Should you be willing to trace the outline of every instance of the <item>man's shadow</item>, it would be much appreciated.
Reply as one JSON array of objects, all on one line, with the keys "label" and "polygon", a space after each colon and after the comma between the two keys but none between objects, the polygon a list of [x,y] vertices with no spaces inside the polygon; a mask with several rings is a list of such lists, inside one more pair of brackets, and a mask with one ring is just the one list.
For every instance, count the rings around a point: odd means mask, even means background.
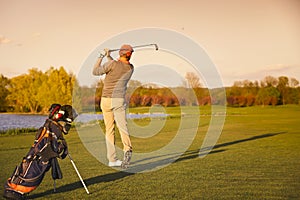
[{"label": "man's shadow", "polygon": [[212,154],[226,151],[226,149],[221,149],[219,148],[231,146],[237,144],[251,141],[261,139],[275,136],[280,134],[284,134],[288,132],[277,132],[275,133],[268,133],[251,137],[243,139],[233,141],[220,144],[216,144],[216,145],[203,148],[195,150],[188,151],[183,154],[176,162],[179,162],[183,160],[191,159],[205,155],[205,153],[201,153],[201,152],[205,152],[207,150],[212,150],[207,154]]},{"label": "man's shadow", "polygon": [[[84,181],[87,187],[90,185],[118,180],[128,176],[133,175],[133,174],[120,171],[119,172],[109,173],[110,174],[101,175],[94,177],[86,179]],[[78,189],[83,187],[82,183],[79,181],[72,183],[56,188],[56,193],[62,193]],[[53,189],[49,189],[49,190],[39,193],[31,195],[28,196],[27,199],[34,199],[42,197],[55,193]],[[93,192],[91,191],[90,191],[91,193]]]},{"label": "man's shadow", "polygon": [[[133,162],[133,166],[131,167],[131,171],[137,172],[141,172],[150,170],[164,166],[172,162],[180,162],[186,160],[198,158],[201,154],[199,154],[200,148],[195,150],[191,150],[187,151],[182,155],[178,159],[178,154],[177,153],[160,156],[151,157],[141,160]],[[244,139],[237,140],[216,145],[212,147],[206,147],[212,150],[208,153],[210,154],[218,153],[226,151],[226,149],[220,149],[218,148],[226,147],[237,144],[251,141],[265,138],[272,137],[277,135],[287,133],[285,132],[279,132],[275,133],[268,133]],[[128,176],[134,175],[134,173],[130,173],[125,171],[120,171],[112,173],[98,176],[87,179],[84,180],[87,186],[101,183],[105,182],[109,182],[124,178]],[[76,181],[78,182],[71,183],[57,188],[57,193],[62,193],[78,189],[83,187],[80,181]],[[35,194],[28,196],[28,199],[33,199],[45,196],[53,193],[53,189],[48,190],[41,193]],[[150,161],[153,159],[157,160],[153,162]],[[173,159],[177,158],[176,160]]]}]

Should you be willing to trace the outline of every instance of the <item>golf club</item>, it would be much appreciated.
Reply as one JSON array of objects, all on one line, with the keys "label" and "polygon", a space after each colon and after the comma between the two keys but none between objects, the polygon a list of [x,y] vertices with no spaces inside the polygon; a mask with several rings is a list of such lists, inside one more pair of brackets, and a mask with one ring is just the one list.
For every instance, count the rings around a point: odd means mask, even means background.
[{"label": "golf club", "polygon": [[73,160],[70,155],[69,153],[68,156],[69,157],[74,168],[81,182],[85,189],[87,194],[90,194],[81,176]]},{"label": "golf club", "polygon": [[[158,50],[158,45],[156,44],[146,44],[142,45],[139,45],[131,47],[134,49],[137,48],[141,48],[150,46],[154,46],[156,51]],[[122,50],[123,49],[113,49],[111,50],[108,51],[111,52]]]}]

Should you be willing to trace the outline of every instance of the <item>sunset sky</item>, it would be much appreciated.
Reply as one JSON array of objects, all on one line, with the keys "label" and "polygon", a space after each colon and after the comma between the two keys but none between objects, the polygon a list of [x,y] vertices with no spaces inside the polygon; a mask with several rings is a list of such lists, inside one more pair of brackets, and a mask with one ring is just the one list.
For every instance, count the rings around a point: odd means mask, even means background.
[{"label": "sunset sky", "polygon": [[[235,80],[262,80],[266,75],[278,76],[283,75],[300,80],[300,0],[253,0],[249,1],[237,0],[220,0],[204,1],[200,0],[170,1],[154,0],[150,1],[140,0],[111,0],[107,1],[101,0],[28,0],[24,1],[14,0],[0,0],[0,73],[8,77],[13,77],[27,72],[27,70],[34,67],[45,71],[51,66],[58,67],[63,66],[70,72],[77,74],[88,56],[102,43],[118,34],[137,29],[152,27],[175,31],[190,38],[202,47],[220,72],[224,85],[231,86]],[[136,78],[148,80],[151,73],[154,77],[159,68],[154,67],[152,72],[143,73],[137,70]],[[179,80],[170,78],[162,69],[160,76],[164,76],[172,82]]]}]

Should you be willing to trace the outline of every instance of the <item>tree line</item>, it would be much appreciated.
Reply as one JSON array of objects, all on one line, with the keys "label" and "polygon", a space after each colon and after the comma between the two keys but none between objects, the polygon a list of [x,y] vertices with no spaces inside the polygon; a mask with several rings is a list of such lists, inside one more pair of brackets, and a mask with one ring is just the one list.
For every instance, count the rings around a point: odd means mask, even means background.
[{"label": "tree line", "polygon": [[267,76],[259,82],[254,80],[254,82],[247,80],[234,82],[233,86],[226,89],[227,103],[228,106],[243,107],[247,106],[260,105],[264,106],[267,105],[271,105],[276,106],[274,105],[296,104],[300,104],[300,92],[299,81],[294,78],[289,78],[285,76],[281,76],[277,78],[272,76]]},{"label": "tree line", "polygon": [[43,72],[35,68],[30,69],[27,74],[23,74],[19,76],[14,77],[10,79],[0,74],[0,90],[1,94],[0,99],[0,112],[18,112],[41,113],[46,113],[52,103],[72,104],[72,92],[74,87],[76,83],[76,77],[72,74],[67,73],[63,67],[56,69],[54,67],[50,67],[50,69],[45,72]]},{"label": "tree line", "polygon": [[[269,105],[300,104],[300,90],[299,81],[294,78],[289,78],[285,76],[276,77],[268,76],[260,81],[248,81],[250,80],[237,81],[230,87],[225,87],[226,95],[226,99],[218,98],[218,96],[222,96],[224,91],[217,88],[210,90],[202,86],[200,79],[195,73],[187,72],[184,83],[179,87],[162,87],[152,84],[143,84],[136,80],[131,80],[128,85],[126,99],[130,107],[149,106],[157,105],[168,106],[186,106],[219,104],[236,107],[241,107],[259,105],[265,106]],[[102,79],[90,87],[84,86],[79,86],[75,74],[69,73],[62,67],[58,69],[51,67],[45,73],[35,68],[30,69],[27,74],[20,75],[12,78],[8,78],[0,74],[0,112],[18,112],[41,113],[47,113],[49,108],[52,103],[71,104],[75,106],[78,111],[99,110],[103,85]]]}]

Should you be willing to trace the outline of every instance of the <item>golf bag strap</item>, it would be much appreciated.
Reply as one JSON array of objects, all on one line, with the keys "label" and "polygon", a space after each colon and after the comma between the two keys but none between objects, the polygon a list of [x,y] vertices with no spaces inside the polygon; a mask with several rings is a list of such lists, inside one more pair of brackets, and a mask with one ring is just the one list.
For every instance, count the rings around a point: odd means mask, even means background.
[{"label": "golf bag strap", "polygon": [[59,127],[59,128],[63,133],[63,129],[62,125],[57,122],[53,120],[48,119],[50,122],[54,124],[58,127]]},{"label": "golf bag strap", "polygon": [[[64,138],[62,133],[63,131],[63,127],[57,122],[53,120],[49,119],[47,119],[44,125],[44,128],[46,128],[48,134],[45,134],[45,136],[52,138],[51,146],[54,151],[52,156],[48,157],[50,160],[50,158],[59,157],[63,159],[65,158],[68,153],[68,149],[67,144]],[[58,155],[61,154],[61,156]],[[51,153],[50,151],[49,153]]]},{"label": "golf bag strap", "polygon": [[62,179],[63,177],[62,172],[59,165],[57,158],[53,158],[52,160],[51,158],[52,175],[53,180],[58,179]]},{"label": "golf bag strap", "polygon": [[43,126],[43,127],[39,129],[38,134],[36,136],[34,144],[32,146],[36,145],[35,144],[40,142],[44,137],[47,133],[48,128],[45,126]]},{"label": "golf bag strap", "polygon": [[60,156],[61,159],[64,159],[68,154],[68,146],[66,140],[63,139],[61,142],[62,142],[62,144],[64,147],[62,154]]},{"label": "golf bag strap", "polygon": [[44,173],[39,173],[41,174],[33,178],[25,178],[19,175],[18,178],[26,182],[34,182],[40,178],[43,174]]}]

